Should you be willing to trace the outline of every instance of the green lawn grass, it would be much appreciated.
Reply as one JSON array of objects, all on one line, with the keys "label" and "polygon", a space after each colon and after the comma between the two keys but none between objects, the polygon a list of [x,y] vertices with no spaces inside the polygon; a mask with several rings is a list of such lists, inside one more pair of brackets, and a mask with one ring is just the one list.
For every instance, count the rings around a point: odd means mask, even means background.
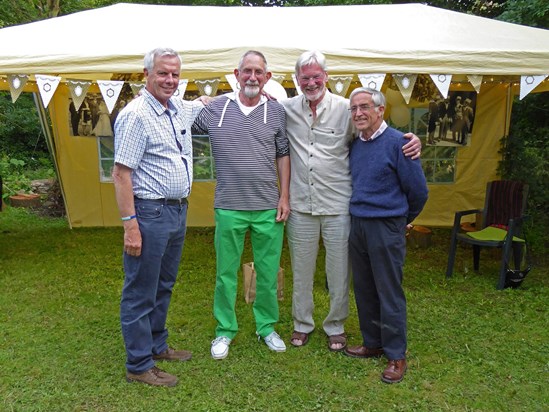
[{"label": "green lawn grass", "polygon": [[[281,302],[278,330],[289,346],[287,353],[274,353],[256,340],[251,305],[246,304],[240,289],[237,305],[240,329],[226,360],[214,361],[210,355],[210,343],[214,336],[212,306],[215,272],[212,228],[190,228],[168,319],[171,346],[193,350],[191,362],[162,364],[161,367],[181,378],[176,388],[155,388],[124,381],[125,354],[119,328],[119,299],[123,281],[121,228],[85,228],[70,230],[65,220],[40,218],[24,210],[6,207],[0,214],[0,411],[9,411],[315,411],[549,411],[549,328],[547,312],[549,278],[547,266],[536,266],[519,290],[496,291],[498,253],[487,251],[481,255],[481,273],[472,272],[472,251],[459,247],[454,278],[447,281],[444,277],[450,230],[435,229],[432,248],[408,250],[404,284],[408,301],[409,371],[401,384],[387,385],[378,379],[386,361],[354,359],[327,350],[326,338],[320,326],[329,306],[320,258],[315,285],[315,318],[318,326],[306,347],[296,349],[288,344],[292,330],[291,305],[291,269],[286,245],[281,264],[286,274],[285,300]],[[353,296],[350,317],[346,325],[350,344],[361,344]],[[248,246],[243,261],[253,260]]]}]

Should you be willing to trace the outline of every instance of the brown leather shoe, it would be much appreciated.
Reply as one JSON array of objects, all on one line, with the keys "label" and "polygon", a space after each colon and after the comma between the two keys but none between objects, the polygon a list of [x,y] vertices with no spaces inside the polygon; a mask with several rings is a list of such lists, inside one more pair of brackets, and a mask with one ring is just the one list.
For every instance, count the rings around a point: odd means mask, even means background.
[{"label": "brown leather shoe", "polygon": [[357,358],[366,358],[381,357],[384,352],[382,348],[369,348],[365,346],[362,345],[358,346],[354,346],[345,348],[343,352],[346,356]]},{"label": "brown leather shoe", "polygon": [[381,380],[386,383],[397,383],[403,380],[407,367],[406,359],[400,359],[396,360],[389,360],[386,368],[381,376]]},{"label": "brown leather shoe", "polygon": [[176,385],[178,381],[177,377],[166,372],[155,366],[141,374],[134,374],[127,371],[126,378],[127,382],[139,382],[150,385],[155,386],[161,386],[172,387]]},{"label": "brown leather shoe", "polygon": [[172,348],[168,348],[163,352],[159,354],[152,356],[153,360],[164,361],[186,361],[192,359],[192,354],[190,351],[182,350],[176,350]]}]

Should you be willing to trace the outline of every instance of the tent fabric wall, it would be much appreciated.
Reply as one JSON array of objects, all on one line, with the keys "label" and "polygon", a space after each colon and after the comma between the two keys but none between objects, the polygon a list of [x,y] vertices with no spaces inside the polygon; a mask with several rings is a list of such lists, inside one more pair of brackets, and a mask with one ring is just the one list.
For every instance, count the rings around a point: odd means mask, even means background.
[{"label": "tent fabric wall", "polygon": [[[183,57],[182,76],[190,81],[222,76],[232,72],[243,52],[254,48],[265,53],[271,71],[290,79],[297,57],[305,50],[318,49],[326,54],[329,74],[390,73],[453,74],[452,91],[460,87],[459,82],[468,83],[466,75],[475,74],[484,75],[487,80],[478,94],[474,129],[470,146],[458,148],[455,183],[451,184],[429,184],[430,199],[415,223],[431,226],[451,226],[455,210],[475,208],[482,206],[486,182],[495,178],[498,161],[499,140],[507,134],[511,98],[518,93],[517,82],[521,75],[549,75],[549,31],[511,24],[417,4],[388,5],[263,8],[259,7],[212,7],[118,4],[106,7],[0,30],[0,89],[9,90],[6,79],[8,74],[28,74],[30,79],[25,91],[37,91],[34,74],[61,75],[62,80],[49,105],[55,144],[55,159],[58,165],[71,226],[108,226],[120,224],[112,183],[100,182],[97,139],[93,137],[71,136],[69,132],[67,80],[110,80],[113,75],[137,75],[142,72],[142,56],[153,47],[164,46],[175,48]],[[191,193],[188,222],[192,227],[213,225],[213,202],[214,182],[195,182]],[[261,21],[272,27],[260,36],[250,36],[248,29],[236,21]],[[325,22],[330,28],[310,36],[302,21]],[[547,79],[534,91],[549,90]],[[88,36],[87,27],[102,27]],[[223,35],[204,34],[210,28]],[[294,25],[295,29],[287,30],[288,25]]]},{"label": "tent fabric wall", "polygon": [[[456,181],[452,184],[429,184],[430,196],[424,210],[414,223],[429,226],[448,226],[452,224],[455,211],[480,207],[483,205],[486,182],[495,178],[497,166],[500,159],[498,154],[499,140],[505,135],[507,112],[508,85],[498,84],[484,87],[478,97],[475,124],[471,138],[471,146],[458,148],[456,164]],[[50,108],[57,126],[54,131],[58,163],[66,194],[67,211],[72,226],[114,226],[120,224],[114,193],[113,183],[107,182],[100,182],[97,140],[94,136],[71,136],[69,131],[68,106],[68,91],[63,85],[61,90],[55,95]],[[214,225],[213,212],[213,197],[215,182],[194,182],[189,202],[188,226],[210,226]]]}]

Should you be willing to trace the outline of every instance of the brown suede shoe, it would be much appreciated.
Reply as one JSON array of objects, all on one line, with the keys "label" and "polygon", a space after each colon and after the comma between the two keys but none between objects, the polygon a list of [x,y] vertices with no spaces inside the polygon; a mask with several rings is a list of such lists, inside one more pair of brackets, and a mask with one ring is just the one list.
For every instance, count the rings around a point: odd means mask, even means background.
[{"label": "brown suede shoe", "polygon": [[184,350],[176,350],[172,348],[168,348],[163,352],[159,354],[152,356],[153,360],[162,361],[186,361],[192,359],[192,353],[188,351]]},{"label": "brown suede shoe", "polygon": [[397,383],[403,380],[407,367],[406,359],[400,359],[396,360],[389,360],[386,368],[381,376],[381,380],[386,383]]},{"label": "brown suede shoe", "polygon": [[365,346],[361,345],[359,346],[355,346],[344,348],[343,353],[347,356],[357,358],[366,358],[381,357],[384,352],[382,348],[369,348]]},{"label": "brown suede shoe", "polygon": [[177,377],[166,372],[160,369],[155,366],[145,372],[141,374],[134,374],[127,371],[126,378],[127,382],[139,382],[154,386],[161,386],[172,387],[176,385],[178,381]]}]

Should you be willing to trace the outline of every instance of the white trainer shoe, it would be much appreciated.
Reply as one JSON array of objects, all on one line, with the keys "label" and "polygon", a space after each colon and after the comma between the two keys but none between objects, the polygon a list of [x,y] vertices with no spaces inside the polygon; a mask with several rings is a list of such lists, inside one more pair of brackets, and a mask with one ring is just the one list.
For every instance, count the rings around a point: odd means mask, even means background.
[{"label": "white trainer shoe", "polygon": [[263,338],[266,344],[269,348],[270,349],[276,352],[285,352],[286,350],[286,346],[284,342],[277,333],[273,331],[269,335],[264,338]]},{"label": "white trainer shoe", "polygon": [[212,341],[211,348],[211,354],[214,359],[222,359],[226,358],[229,352],[229,346],[232,340],[225,336],[221,336],[216,338]]}]

